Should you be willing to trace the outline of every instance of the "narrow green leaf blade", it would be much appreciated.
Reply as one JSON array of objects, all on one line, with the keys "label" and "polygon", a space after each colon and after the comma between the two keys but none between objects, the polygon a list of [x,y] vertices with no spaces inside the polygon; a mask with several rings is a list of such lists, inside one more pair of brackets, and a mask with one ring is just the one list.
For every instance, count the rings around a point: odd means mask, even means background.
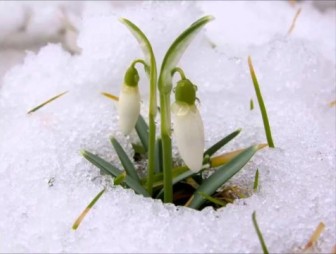
[{"label": "narrow green leaf blade", "polygon": [[77,229],[82,221],[91,209],[100,198],[103,194],[105,191],[105,187],[103,190],[99,192],[89,204],[80,215],[76,220],[73,225],[72,228],[73,230],[77,230]]},{"label": "narrow green leaf blade", "polygon": [[267,140],[269,147],[270,147],[274,148],[275,146],[273,140],[270,126],[266,108],[261,92],[259,85],[253,66],[252,61],[250,55],[248,58],[248,63],[252,80],[257,98],[259,106],[262,116],[265,131]]},{"label": "narrow green leaf blade", "polygon": [[146,152],[148,151],[149,133],[149,128],[143,117],[140,114],[136,124],[135,128],[138,136],[142,144],[146,151]]},{"label": "narrow green leaf blade", "polygon": [[264,254],[268,254],[269,253],[266,245],[261,231],[258,225],[256,217],[256,212],[254,211],[252,215],[252,219],[254,227],[258,236],[258,238],[259,240]]},{"label": "narrow green leaf blade", "polygon": [[110,140],[125,170],[129,176],[140,183],[140,180],[135,168],[134,164],[132,162],[122,147],[116,139],[112,137]]},{"label": "narrow green leaf blade", "polygon": [[130,31],[136,39],[138,42],[145,56],[145,59],[147,63],[151,68],[155,66],[156,67],[154,54],[152,48],[152,47],[148,39],[139,27],[138,27],[133,23],[129,20],[125,18],[120,18],[120,20]]},{"label": "narrow green leaf blade", "polygon": [[68,93],[68,91],[64,91],[66,92],[63,92],[51,98],[37,106],[27,112],[27,114],[30,114],[38,110],[48,104],[57,99],[61,97],[67,93]]},{"label": "narrow green leaf blade", "polygon": [[[94,165],[103,171],[115,177],[118,177],[122,172],[110,163],[96,155],[93,154],[85,150],[81,151],[82,156]],[[129,176],[126,176],[124,181],[127,186],[135,191],[136,193],[141,194],[146,197],[149,197],[149,193],[145,190],[141,184]]]},{"label": "narrow green leaf blade", "polygon": [[212,146],[209,148],[204,152],[204,156],[208,155],[210,157],[214,154],[225,145],[228,143],[238,135],[241,131],[241,129],[238,129],[220,140]]},{"label": "narrow green leaf blade", "polygon": [[258,146],[251,146],[243,151],[237,156],[229,162],[219,168],[208,178],[207,178],[197,190],[191,202],[189,207],[197,209],[204,203],[204,199],[197,192],[202,192],[210,196],[214,194],[216,190],[226,182],[234,175],[241,170],[244,166],[252,157],[258,150]]},{"label": "narrow green leaf blade", "polygon": [[[205,25],[209,22],[215,18],[211,16],[206,16],[201,18],[192,24],[174,41],[168,50],[163,60],[159,77],[159,89],[163,89],[168,92],[170,92],[172,80],[171,73],[172,69],[176,66],[183,54],[193,39],[201,29]],[[168,90],[164,88],[168,86]]]}]

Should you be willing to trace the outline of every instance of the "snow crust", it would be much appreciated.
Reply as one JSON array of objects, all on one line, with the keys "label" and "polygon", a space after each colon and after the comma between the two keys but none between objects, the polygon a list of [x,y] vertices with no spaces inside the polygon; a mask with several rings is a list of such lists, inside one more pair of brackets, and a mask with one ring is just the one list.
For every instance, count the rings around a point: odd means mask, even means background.
[{"label": "snow crust", "polygon": [[[139,2],[131,3],[85,2],[81,19],[78,25],[79,33],[78,44],[83,52],[73,57],[58,44],[49,44],[36,53],[28,52],[23,62],[6,73],[0,87],[0,252],[182,252],[253,253],[262,252],[252,224],[251,215],[254,210],[270,251],[278,253],[299,252],[321,220],[327,225],[314,252],[330,252],[336,241],[335,107],[329,107],[328,103],[336,99],[335,10],[320,12],[310,3],[303,3],[294,7],[285,2],[219,2]],[[267,108],[276,148],[261,150],[230,183],[252,190],[254,173],[258,167],[260,174],[260,190],[255,194],[217,211],[207,208],[199,212],[186,208],[169,205],[137,195],[131,190],[111,186],[76,231],[72,231],[71,226],[75,219],[94,196],[109,183],[109,179],[100,176],[99,170],[83,159],[79,153],[80,149],[86,149],[118,164],[117,159],[109,142],[109,137],[114,134],[123,144],[127,142],[118,129],[115,105],[99,93],[106,90],[118,95],[125,70],[131,61],[142,56],[139,46],[128,30],[118,21],[118,17],[126,17],[142,28],[151,41],[159,64],[170,44],[178,34],[203,14],[212,14],[217,18],[201,32],[184,55],[180,63],[189,79],[198,86],[201,113],[204,123],[207,147],[237,128],[244,129],[239,137],[221,151],[228,151],[266,141],[261,117],[248,71],[247,56],[251,55]],[[29,116],[25,112],[43,101],[63,91],[70,91],[62,98]],[[292,35],[286,35],[294,14],[299,6],[303,9]],[[142,72],[140,85],[143,95],[143,107],[147,105],[148,91],[146,78]],[[250,112],[249,101],[254,98],[255,109]],[[41,25],[40,32],[48,33],[50,27]]]}]

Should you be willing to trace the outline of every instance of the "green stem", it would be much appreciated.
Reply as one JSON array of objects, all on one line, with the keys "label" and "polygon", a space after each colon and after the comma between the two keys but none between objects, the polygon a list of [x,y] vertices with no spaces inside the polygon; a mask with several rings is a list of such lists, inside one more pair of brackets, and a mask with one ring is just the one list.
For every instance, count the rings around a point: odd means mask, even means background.
[{"label": "green stem", "polygon": [[174,76],[175,73],[178,72],[183,80],[187,78],[186,77],[183,70],[179,67],[175,67],[171,72],[171,76]]},{"label": "green stem", "polygon": [[142,59],[137,59],[133,61],[131,65],[131,66],[135,67],[135,64],[139,63],[143,64],[143,65],[146,71],[146,68],[148,68],[148,66],[144,60]]},{"label": "green stem", "polygon": [[173,200],[173,196],[172,173],[172,147],[170,134],[171,130],[170,112],[170,92],[164,94],[163,91],[160,91],[160,103],[161,111],[160,109],[161,115],[161,132],[162,146],[163,162],[164,184],[164,203],[171,203]]},{"label": "green stem", "polygon": [[157,78],[156,63],[154,57],[151,57],[150,70],[150,94],[149,117],[149,140],[148,145],[149,143],[148,152],[148,171],[147,186],[147,190],[150,195],[152,195],[154,178],[155,170],[155,156],[156,130],[155,119],[157,111],[157,94],[156,96],[157,91],[156,90]]},{"label": "green stem", "polygon": [[151,59],[150,68],[144,60],[140,59],[135,59],[132,63],[133,68],[137,62],[143,64],[145,71],[149,72],[150,86],[150,91],[149,120],[148,153],[148,167],[147,186],[147,190],[150,196],[151,194],[152,196],[154,178],[155,170],[155,143],[156,131],[155,118],[157,109],[156,90],[156,84],[157,80],[156,75],[157,75],[156,70],[156,64],[154,59]]}]

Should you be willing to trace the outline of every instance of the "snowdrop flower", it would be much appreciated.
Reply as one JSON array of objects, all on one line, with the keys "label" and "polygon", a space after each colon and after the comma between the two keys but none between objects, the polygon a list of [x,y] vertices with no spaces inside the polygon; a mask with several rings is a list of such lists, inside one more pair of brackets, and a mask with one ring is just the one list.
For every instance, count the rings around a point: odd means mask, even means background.
[{"label": "snowdrop flower", "polygon": [[190,170],[197,173],[202,167],[204,147],[204,129],[202,120],[199,112],[195,104],[196,96],[196,86],[191,83],[188,79],[183,79],[178,82],[175,91],[175,96],[176,102],[172,106],[174,129],[174,134],[179,152],[183,160]]},{"label": "snowdrop flower", "polygon": [[127,71],[125,75],[124,82],[121,89],[119,97],[118,105],[119,123],[120,128],[123,134],[126,135],[130,134],[134,128],[138,119],[140,112],[140,97],[138,85],[139,77],[138,73],[135,67],[132,65]]}]

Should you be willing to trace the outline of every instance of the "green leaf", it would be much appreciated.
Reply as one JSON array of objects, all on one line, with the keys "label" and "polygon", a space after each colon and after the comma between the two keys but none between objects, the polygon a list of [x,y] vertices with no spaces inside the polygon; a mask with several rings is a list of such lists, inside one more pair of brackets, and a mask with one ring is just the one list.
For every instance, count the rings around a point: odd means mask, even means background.
[{"label": "green leaf", "polygon": [[30,114],[34,112],[48,104],[57,99],[61,97],[67,93],[69,92],[67,91],[66,91],[51,98],[37,106],[27,112],[27,114]]},{"label": "green leaf", "polygon": [[262,249],[264,254],[268,254],[269,253],[263,237],[262,232],[261,232],[257,222],[256,216],[256,212],[254,211],[252,215],[252,219],[254,227],[258,236]]},{"label": "green leaf", "polygon": [[225,145],[237,136],[241,131],[241,129],[239,129],[235,131],[223,138],[219,141],[209,148],[204,152],[204,158],[207,154],[210,157],[214,154]]},{"label": "green leaf", "polygon": [[[100,169],[104,172],[108,174],[110,174],[115,177],[117,177],[123,172],[117,168],[110,163],[96,155],[93,154],[85,150],[84,150],[82,151],[81,152],[82,156],[94,165]],[[136,193],[141,194],[146,197],[150,197],[147,191],[145,190],[141,184],[129,176],[126,176],[124,181],[127,186],[135,191]]]},{"label": "green leaf", "polygon": [[203,192],[198,192],[200,196],[201,195],[203,199],[210,201],[210,202],[215,204],[221,207],[225,206],[226,204],[226,203],[218,199],[208,195]]},{"label": "green leaf", "polygon": [[255,175],[254,182],[254,186],[253,187],[254,191],[257,191],[259,183],[259,171],[257,168]]},{"label": "green leaf", "polygon": [[264,103],[263,99],[259,85],[253,66],[252,61],[250,55],[248,58],[248,63],[250,71],[251,76],[256,94],[259,106],[262,116],[265,131],[267,140],[269,147],[275,148],[273,147],[275,147],[272,136],[269,122],[265,104]]},{"label": "green leaf", "polygon": [[138,42],[145,56],[146,63],[150,66],[150,70],[149,71],[151,74],[154,70],[153,68],[155,68],[155,72],[156,74],[156,66],[155,59],[152,47],[148,39],[145,34],[141,31],[142,30],[129,20],[125,18],[120,18],[120,20],[130,31],[136,39]]},{"label": "green leaf", "polygon": [[197,190],[193,197],[189,207],[197,209],[204,203],[204,199],[197,192],[202,192],[210,196],[214,194],[218,188],[224,184],[234,175],[241,170],[244,166],[252,157],[258,150],[258,146],[252,146],[246,149],[233,159],[231,161],[217,169],[209,178],[205,179],[201,186]]},{"label": "green leaf", "polygon": [[116,139],[112,137],[110,140],[124,168],[128,175],[138,182],[140,183],[140,181],[139,177],[137,173],[134,165],[122,147]]},{"label": "green leaf", "polygon": [[149,142],[148,136],[149,138],[148,130],[148,126],[144,119],[140,114],[136,124],[135,128],[139,138],[142,144],[146,151],[147,153],[148,149],[148,140]]},{"label": "green leaf", "polygon": [[89,204],[80,215],[73,224],[72,229],[76,231],[80,224],[87,214],[95,204],[98,201],[105,191],[105,187],[103,190],[99,192]]},{"label": "green leaf", "polygon": [[189,28],[184,31],[172,44],[168,50],[163,60],[159,77],[159,89],[163,89],[167,93],[169,93],[171,89],[172,79],[171,72],[176,66],[185,51],[193,39],[201,29],[205,25],[210,21],[215,18],[211,16],[206,16],[201,18],[192,24],[191,24]]}]

